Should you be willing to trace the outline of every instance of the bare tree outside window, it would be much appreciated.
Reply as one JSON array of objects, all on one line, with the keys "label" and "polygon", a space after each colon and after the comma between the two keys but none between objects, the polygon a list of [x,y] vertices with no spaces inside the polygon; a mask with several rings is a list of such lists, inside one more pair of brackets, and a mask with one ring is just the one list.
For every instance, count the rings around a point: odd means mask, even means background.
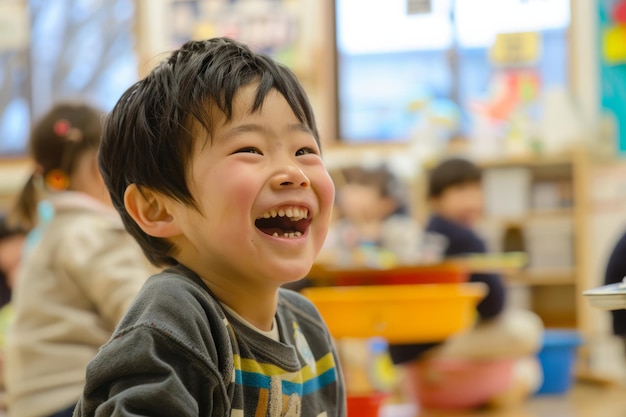
[{"label": "bare tree outside window", "polygon": [[[29,40],[24,48],[10,50],[0,49],[0,76],[3,80],[0,92],[0,113],[7,116],[0,120],[0,156],[25,154],[28,130],[33,120],[43,113],[54,103],[61,100],[80,99],[100,107],[105,110],[110,110],[121,95],[137,78],[137,61],[135,53],[133,28],[135,16],[134,0],[0,0],[0,8],[4,2],[20,2],[27,10],[27,21]],[[0,48],[2,45],[2,32],[0,28]]]}]

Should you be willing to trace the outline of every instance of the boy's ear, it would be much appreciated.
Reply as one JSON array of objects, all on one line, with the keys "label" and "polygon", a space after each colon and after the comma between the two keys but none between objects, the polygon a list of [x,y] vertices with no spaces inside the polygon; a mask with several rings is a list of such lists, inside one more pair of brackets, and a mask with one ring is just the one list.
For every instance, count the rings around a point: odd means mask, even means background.
[{"label": "boy's ear", "polygon": [[131,184],[126,188],[124,196],[124,203],[127,211],[132,218],[145,233],[153,237],[168,238],[175,236],[181,233],[180,229],[169,209],[169,199],[161,194],[154,191],[148,188],[139,189],[136,184]]}]

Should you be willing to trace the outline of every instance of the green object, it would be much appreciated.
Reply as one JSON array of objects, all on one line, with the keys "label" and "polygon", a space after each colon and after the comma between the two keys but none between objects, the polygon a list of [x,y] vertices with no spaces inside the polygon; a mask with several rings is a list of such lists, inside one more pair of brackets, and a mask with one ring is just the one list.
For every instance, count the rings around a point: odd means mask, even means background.
[{"label": "green object", "polygon": [[0,309],[0,349],[3,349],[5,347],[7,330],[12,320],[13,316],[13,310],[10,302]]}]

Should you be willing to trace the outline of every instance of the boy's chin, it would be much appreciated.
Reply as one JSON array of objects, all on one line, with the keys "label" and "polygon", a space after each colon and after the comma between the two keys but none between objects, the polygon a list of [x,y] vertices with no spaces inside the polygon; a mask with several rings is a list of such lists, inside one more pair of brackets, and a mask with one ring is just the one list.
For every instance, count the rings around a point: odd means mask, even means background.
[{"label": "boy's chin", "polygon": [[305,271],[300,273],[299,273],[291,275],[288,279],[282,280],[283,282],[288,284],[300,281],[305,278],[307,278],[311,268],[310,268]]}]

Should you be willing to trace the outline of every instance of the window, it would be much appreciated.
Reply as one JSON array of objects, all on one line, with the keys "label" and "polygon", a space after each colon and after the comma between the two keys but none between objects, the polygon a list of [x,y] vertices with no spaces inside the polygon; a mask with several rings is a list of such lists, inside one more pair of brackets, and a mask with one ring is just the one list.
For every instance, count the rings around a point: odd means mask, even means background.
[{"label": "window", "polygon": [[121,95],[137,78],[137,66],[133,42],[134,0],[31,0],[27,3],[14,0],[22,6],[22,29],[28,27],[30,42],[12,50],[0,52],[3,68],[11,74],[10,83],[2,83],[0,113],[4,115],[0,122],[0,156],[25,154],[30,125],[57,101],[73,99],[84,100],[107,111],[111,109]]},{"label": "window", "polygon": [[471,125],[471,107],[474,101],[486,100],[493,85],[493,77],[501,68],[492,63],[489,55],[498,33],[537,32],[542,50],[537,62],[525,68],[536,74],[542,86],[567,86],[567,34],[570,18],[569,0],[431,0],[429,11],[412,14],[407,0],[335,0],[336,22],[337,73],[339,116],[338,137],[346,142],[407,141],[425,119],[433,115],[454,118],[456,113],[458,117],[456,128],[462,132]]}]

